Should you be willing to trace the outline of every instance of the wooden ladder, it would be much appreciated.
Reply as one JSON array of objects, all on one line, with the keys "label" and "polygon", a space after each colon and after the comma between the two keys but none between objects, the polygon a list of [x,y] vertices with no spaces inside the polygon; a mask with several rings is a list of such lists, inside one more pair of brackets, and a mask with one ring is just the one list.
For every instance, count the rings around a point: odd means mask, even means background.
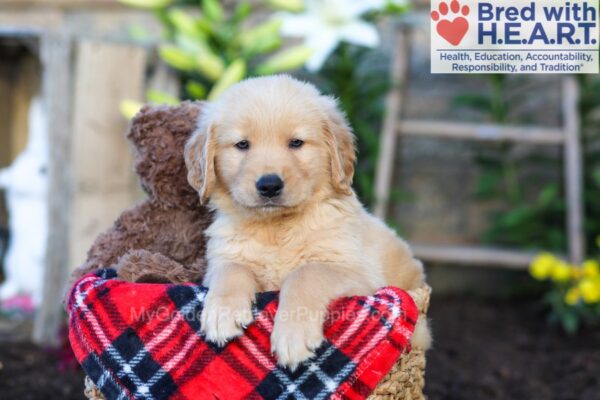
[{"label": "wooden ladder", "polygon": [[[582,193],[582,152],[579,137],[580,122],[578,111],[579,88],[574,76],[565,76],[562,80],[562,104],[563,126],[558,128],[529,126],[509,126],[490,124],[465,123],[453,121],[440,121],[403,119],[402,114],[404,108],[406,83],[409,75],[408,62],[410,55],[410,33],[407,27],[401,27],[396,34],[397,41],[393,50],[390,75],[391,74],[392,87],[386,101],[386,112],[380,140],[379,156],[376,174],[376,201],[374,212],[379,218],[385,218],[392,184],[393,170],[399,136],[435,137],[442,139],[456,139],[495,142],[513,142],[543,145],[562,145],[564,150],[564,173],[567,208],[566,228],[568,236],[568,259],[574,263],[580,263],[584,256],[583,210]],[[527,268],[535,254],[530,252],[479,246],[434,245],[421,243],[417,243],[412,246],[417,257],[427,261],[486,267],[494,266],[517,269]]]}]

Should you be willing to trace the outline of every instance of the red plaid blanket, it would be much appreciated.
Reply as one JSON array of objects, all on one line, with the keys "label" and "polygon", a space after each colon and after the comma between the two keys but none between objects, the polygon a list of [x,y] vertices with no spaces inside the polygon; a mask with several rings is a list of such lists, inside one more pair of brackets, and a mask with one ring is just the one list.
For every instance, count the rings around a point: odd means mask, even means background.
[{"label": "red plaid blanket", "polygon": [[199,332],[199,317],[207,289],[198,285],[136,284],[117,280],[115,270],[102,270],[94,274],[86,275],[74,285],[68,303],[70,341],[76,356],[86,373],[108,399],[271,399],[365,399],[408,347],[418,314],[415,304],[406,292],[392,287],[381,288],[374,296],[344,298],[331,303],[325,329],[326,342],[316,351],[316,356],[293,371],[279,367],[270,351],[269,339],[277,304],[277,293],[271,292],[258,294],[254,310],[255,320],[247,329],[245,335],[220,348],[204,341]]}]

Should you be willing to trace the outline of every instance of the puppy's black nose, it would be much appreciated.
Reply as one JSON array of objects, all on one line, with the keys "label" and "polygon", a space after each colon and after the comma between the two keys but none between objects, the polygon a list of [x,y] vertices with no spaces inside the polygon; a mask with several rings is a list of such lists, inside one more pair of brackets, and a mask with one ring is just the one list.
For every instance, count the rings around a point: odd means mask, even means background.
[{"label": "puppy's black nose", "polygon": [[259,194],[262,196],[270,198],[278,196],[282,191],[284,186],[284,182],[282,180],[278,175],[274,174],[270,174],[268,175],[264,175],[257,180],[256,184],[256,188]]}]

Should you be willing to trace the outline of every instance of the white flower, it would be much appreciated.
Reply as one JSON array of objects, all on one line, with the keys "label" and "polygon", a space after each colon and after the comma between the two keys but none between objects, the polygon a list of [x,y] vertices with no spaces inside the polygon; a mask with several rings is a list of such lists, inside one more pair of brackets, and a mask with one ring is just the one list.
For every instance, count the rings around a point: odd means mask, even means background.
[{"label": "white flower", "polygon": [[304,37],[305,45],[314,50],[306,65],[307,69],[312,72],[318,71],[330,55],[342,41],[368,47],[376,47],[379,43],[379,35],[374,25],[359,18],[366,12],[380,9],[386,4],[386,0],[308,0],[304,12],[296,14],[286,13],[281,14],[282,24],[281,33],[286,36]]}]

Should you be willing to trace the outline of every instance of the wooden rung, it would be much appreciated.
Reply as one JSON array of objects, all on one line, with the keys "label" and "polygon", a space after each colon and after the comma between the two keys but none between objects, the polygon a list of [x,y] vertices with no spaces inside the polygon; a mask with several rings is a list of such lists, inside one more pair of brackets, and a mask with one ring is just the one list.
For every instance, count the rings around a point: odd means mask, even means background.
[{"label": "wooden rung", "polygon": [[397,125],[397,132],[402,135],[407,135],[424,136],[457,139],[465,139],[489,141],[511,141],[523,143],[550,144],[562,144],[565,140],[565,135],[562,130],[554,128],[547,128],[516,126],[504,126],[489,124],[461,123],[441,121],[400,120]]},{"label": "wooden rung", "polygon": [[469,246],[430,245],[424,244],[412,244],[411,246],[417,258],[426,261],[433,262],[459,264],[467,266],[488,267],[500,267],[512,269],[527,269],[536,254],[535,252],[529,252],[503,249]]}]

